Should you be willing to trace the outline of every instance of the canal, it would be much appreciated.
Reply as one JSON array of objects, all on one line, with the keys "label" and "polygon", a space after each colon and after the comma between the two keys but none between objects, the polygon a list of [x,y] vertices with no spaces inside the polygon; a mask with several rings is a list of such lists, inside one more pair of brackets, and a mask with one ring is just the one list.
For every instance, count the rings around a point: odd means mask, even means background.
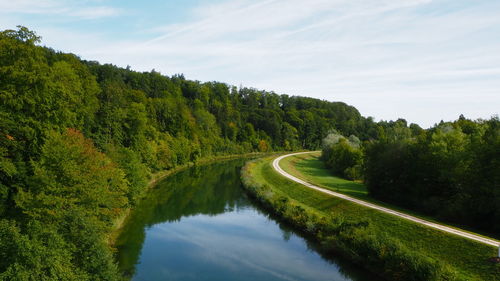
[{"label": "canal", "polygon": [[245,160],[233,160],[204,166],[193,167],[168,177],[152,189],[133,211],[117,241],[118,259],[122,272],[133,280],[253,280],[378,280],[374,276],[358,267],[338,258],[321,253],[319,246],[305,238],[274,218],[246,195],[240,181],[239,172]]}]

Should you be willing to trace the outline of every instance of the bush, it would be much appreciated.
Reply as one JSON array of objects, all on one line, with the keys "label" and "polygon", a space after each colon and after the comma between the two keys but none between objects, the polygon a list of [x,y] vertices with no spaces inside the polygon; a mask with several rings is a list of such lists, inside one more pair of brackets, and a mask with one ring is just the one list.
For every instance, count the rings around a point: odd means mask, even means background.
[{"label": "bush", "polygon": [[340,138],[336,143],[329,145],[325,146],[322,151],[322,159],[325,163],[326,166],[332,170],[334,174],[346,178],[353,179],[361,179],[362,177],[361,167],[363,156],[363,152],[358,146],[351,144],[348,140],[344,138]]}]

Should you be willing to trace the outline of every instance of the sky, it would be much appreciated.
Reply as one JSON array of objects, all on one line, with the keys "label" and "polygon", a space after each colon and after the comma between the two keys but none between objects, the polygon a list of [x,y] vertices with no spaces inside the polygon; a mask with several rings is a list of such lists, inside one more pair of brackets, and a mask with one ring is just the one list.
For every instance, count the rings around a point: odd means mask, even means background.
[{"label": "sky", "polygon": [[487,119],[500,113],[500,0],[232,0],[167,0],[161,1],[99,0],[0,0],[0,29],[14,29],[16,25],[26,26],[42,37],[42,44],[61,51],[75,53],[83,59],[109,63],[139,71],[156,70],[165,75],[182,74],[189,79],[203,81],[218,81],[237,86],[251,87],[283,94],[306,96],[332,101],[341,101],[354,106],[365,116],[371,116],[378,120],[392,120],[402,118],[427,128],[442,120],[446,121],[455,120],[462,114],[471,119]]}]

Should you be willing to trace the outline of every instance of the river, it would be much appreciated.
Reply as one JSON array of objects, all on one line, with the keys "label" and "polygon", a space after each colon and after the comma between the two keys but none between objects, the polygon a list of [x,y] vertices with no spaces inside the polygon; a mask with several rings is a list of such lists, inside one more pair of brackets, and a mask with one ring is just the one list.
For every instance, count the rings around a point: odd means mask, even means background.
[{"label": "river", "polygon": [[247,197],[241,185],[239,172],[245,160],[232,160],[225,162],[190,168],[168,177],[149,192],[147,197],[139,203],[130,216],[117,242],[119,267],[124,274],[134,280],[234,280],[378,280],[373,275],[337,257],[320,254],[319,247],[274,218]]}]

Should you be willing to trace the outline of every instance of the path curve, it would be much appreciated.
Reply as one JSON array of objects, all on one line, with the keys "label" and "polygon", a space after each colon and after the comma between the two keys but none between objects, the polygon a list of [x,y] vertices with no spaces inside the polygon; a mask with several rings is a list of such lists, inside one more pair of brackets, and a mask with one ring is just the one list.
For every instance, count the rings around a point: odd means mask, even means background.
[{"label": "path curve", "polygon": [[309,153],[313,152],[300,152],[298,153],[293,153],[280,156],[273,160],[273,167],[278,173],[291,180],[307,187],[327,194],[333,196],[347,200],[360,205],[403,218],[420,224],[446,232],[477,241],[492,246],[499,247],[499,255],[500,253],[500,242],[495,240],[486,238],[453,228],[438,224],[387,208],[371,203],[348,196],[343,194],[319,187],[307,182],[287,173],[279,166],[279,162],[283,159],[290,156]]}]

